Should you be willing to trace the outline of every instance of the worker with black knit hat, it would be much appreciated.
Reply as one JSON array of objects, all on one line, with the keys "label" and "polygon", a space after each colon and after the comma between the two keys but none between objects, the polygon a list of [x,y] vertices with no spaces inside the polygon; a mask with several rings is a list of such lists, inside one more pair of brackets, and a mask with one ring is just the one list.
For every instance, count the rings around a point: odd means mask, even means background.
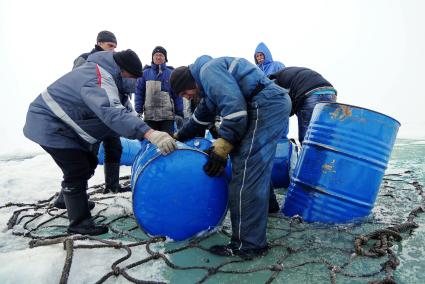
[{"label": "worker with black knit hat", "polygon": [[232,229],[231,240],[229,244],[214,245],[208,249],[211,253],[222,256],[239,256],[245,258],[250,258],[264,255],[268,250],[266,234],[270,189],[271,174],[278,140],[286,130],[282,126],[287,124],[291,107],[291,101],[288,95],[288,91],[276,85],[257,67],[244,58],[234,57],[225,57],[215,58],[205,55],[198,58],[193,64],[176,68],[171,75],[170,81],[173,91],[178,95],[190,100],[201,98],[200,102],[189,121],[173,136],[178,140],[183,142],[194,138],[199,129],[204,129],[213,122],[218,114],[223,120],[218,130],[218,137],[207,151],[208,158],[203,167],[206,174],[213,177],[224,174],[229,156],[232,164],[231,178],[229,182],[229,206]]},{"label": "worker with black knit hat", "polygon": [[182,98],[173,93],[170,86],[169,80],[173,67],[167,66],[166,62],[168,62],[167,53],[166,49],[161,46],[156,46],[152,52],[152,61],[150,66],[146,66],[143,72],[143,76],[138,79],[135,95],[135,107],[136,111],[150,127],[157,130],[164,131],[171,134],[174,132],[174,122],[179,121],[182,125],[183,117],[183,102]]},{"label": "worker with black knit hat", "polygon": [[[104,193],[108,193],[110,192],[117,193],[123,191],[119,183],[120,160],[122,152],[122,145],[119,137],[108,137],[103,140],[104,156],[104,164],[105,184]],[[73,69],[74,69],[84,64],[89,56],[100,51],[114,51],[117,46],[117,40],[115,34],[107,30],[103,30],[98,33],[96,39],[96,43],[94,47],[90,52],[84,53],[79,56],[74,60]],[[62,194],[59,194],[58,198],[54,201],[53,206],[60,208],[64,208],[64,203]],[[94,203],[90,202],[90,207],[94,207]],[[130,93],[134,93],[133,89]],[[94,149],[95,152],[98,149]]]},{"label": "worker with black knit hat", "polygon": [[74,60],[73,69],[74,69],[80,66],[85,63],[89,55],[99,51],[114,51],[117,46],[117,40],[115,36],[112,32],[105,30],[100,32],[99,32],[96,38],[96,42],[95,46],[90,52],[84,53],[79,56]]},{"label": "worker with black knit hat", "polygon": [[27,114],[24,135],[29,139],[37,143],[50,155],[63,172],[62,191],[63,199],[69,221],[68,233],[98,235],[107,233],[108,226],[95,224],[90,212],[91,206],[88,201],[86,192],[89,178],[93,175],[98,162],[97,153],[92,151],[100,142],[109,137],[117,137],[121,136],[131,139],[147,139],[165,155],[175,150],[177,146],[173,138],[167,133],[154,130],[138,118],[127,97],[122,95],[128,93],[125,85],[119,81],[126,78],[135,78],[142,74],[142,64],[136,53],[131,50],[116,52],[97,52],[89,56],[86,63],[61,77],[49,86],[30,104]]}]

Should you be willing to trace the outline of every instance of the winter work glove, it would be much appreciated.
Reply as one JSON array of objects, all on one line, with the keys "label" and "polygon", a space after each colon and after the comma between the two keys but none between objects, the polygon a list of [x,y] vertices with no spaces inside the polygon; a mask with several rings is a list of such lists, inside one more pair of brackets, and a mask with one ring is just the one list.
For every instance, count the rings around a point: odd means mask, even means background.
[{"label": "winter work glove", "polygon": [[153,144],[155,144],[159,150],[160,150],[161,154],[166,155],[177,149],[177,146],[174,140],[168,133],[154,130],[145,138],[147,139]]},{"label": "winter work glove", "polygon": [[226,166],[227,162],[227,158],[228,154],[232,151],[233,147],[229,142],[222,138],[218,138],[213,144],[211,148],[206,151],[209,157],[207,162],[203,168],[207,175],[212,177],[213,176],[217,176],[222,174]]}]

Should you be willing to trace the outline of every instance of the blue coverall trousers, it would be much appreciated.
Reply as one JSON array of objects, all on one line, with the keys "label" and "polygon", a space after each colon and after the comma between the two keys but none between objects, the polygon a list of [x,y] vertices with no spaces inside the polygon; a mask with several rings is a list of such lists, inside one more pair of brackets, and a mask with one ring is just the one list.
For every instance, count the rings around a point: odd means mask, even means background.
[{"label": "blue coverall trousers", "polygon": [[263,248],[267,246],[266,233],[271,175],[274,157],[278,140],[286,130],[281,125],[287,125],[291,107],[291,101],[287,93],[273,94],[266,88],[247,102],[249,123],[247,132],[241,142],[231,154],[232,166],[232,178],[229,185],[229,205],[232,227],[232,243],[240,249]]}]

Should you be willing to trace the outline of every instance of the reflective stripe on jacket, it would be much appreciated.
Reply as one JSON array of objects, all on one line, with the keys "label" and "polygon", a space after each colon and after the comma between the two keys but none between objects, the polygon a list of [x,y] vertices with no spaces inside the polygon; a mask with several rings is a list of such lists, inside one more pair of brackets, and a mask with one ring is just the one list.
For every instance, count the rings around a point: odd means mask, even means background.
[{"label": "reflective stripe on jacket", "polygon": [[224,57],[213,59],[208,56],[200,56],[189,68],[196,82],[202,89],[201,95],[202,99],[186,127],[181,130],[183,135],[186,131],[190,132],[192,128],[206,127],[215,120],[215,116],[218,115],[222,117],[223,121],[219,129],[219,135],[233,144],[238,143],[243,137],[248,127],[247,110],[247,103],[251,98],[253,92],[257,89],[259,84],[263,86],[262,92],[269,94],[287,93],[286,90],[278,86],[268,79],[262,71],[244,58]]},{"label": "reflective stripe on jacket", "polygon": [[89,57],[87,63],[63,76],[52,84],[30,104],[24,128],[24,135],[28,138],[41,145],[54,148],[77,148],[90,151],[91,145],[105,137],[118,135],[133,139],[143,139],[144,134],[150,129],[144,122],[139,119],[131,107],[125,107],[122,103],[123,99],[119,94],[116,84],[120,71],[113,58],[113,52],[96,52]]}]

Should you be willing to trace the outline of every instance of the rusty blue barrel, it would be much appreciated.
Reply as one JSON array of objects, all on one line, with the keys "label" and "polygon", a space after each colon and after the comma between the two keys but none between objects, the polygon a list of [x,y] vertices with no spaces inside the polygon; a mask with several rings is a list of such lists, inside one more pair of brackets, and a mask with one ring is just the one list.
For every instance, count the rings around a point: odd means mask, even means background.
[{"label": "rusty blue barrel", "polygon": [[[121,165],[128,165],[128,166],[132,165],[139,151],[141,150],[142,146],[140,141],[138,140],[133,140],[122,137],[120,137],[120,139],[122,147],[122,152],[120,162]],[[101,165],[104,163],[104,150],[103,141],[100,145],[98,152],[98,160]]]},{"label": "rusty blue barrel", "polygon": [[133,211],[137,222],[144,231],[153,236],[166,236],[175,241],[185,240],[204,232],[213,230],[223,220],[227,208],[228,190],[225,176],[210,177],[205,174],[203,167],[209,157],[201,150],[178,142],[178,149],[164,157],[153,144],[146,143],[135,160],[132,167],[131,184],[133,195]]},{"label": "rusty blue barrel", "polygon": [[299,215],[307,222],[342,223],[368,216],[373,208],[385,170],[387,166],[400,124],[398,121],[386,115],[364,108],[338,103],[318,103],[315,108],[306,135],[297,164],[294,171],[282,211],[287,216]]}]

